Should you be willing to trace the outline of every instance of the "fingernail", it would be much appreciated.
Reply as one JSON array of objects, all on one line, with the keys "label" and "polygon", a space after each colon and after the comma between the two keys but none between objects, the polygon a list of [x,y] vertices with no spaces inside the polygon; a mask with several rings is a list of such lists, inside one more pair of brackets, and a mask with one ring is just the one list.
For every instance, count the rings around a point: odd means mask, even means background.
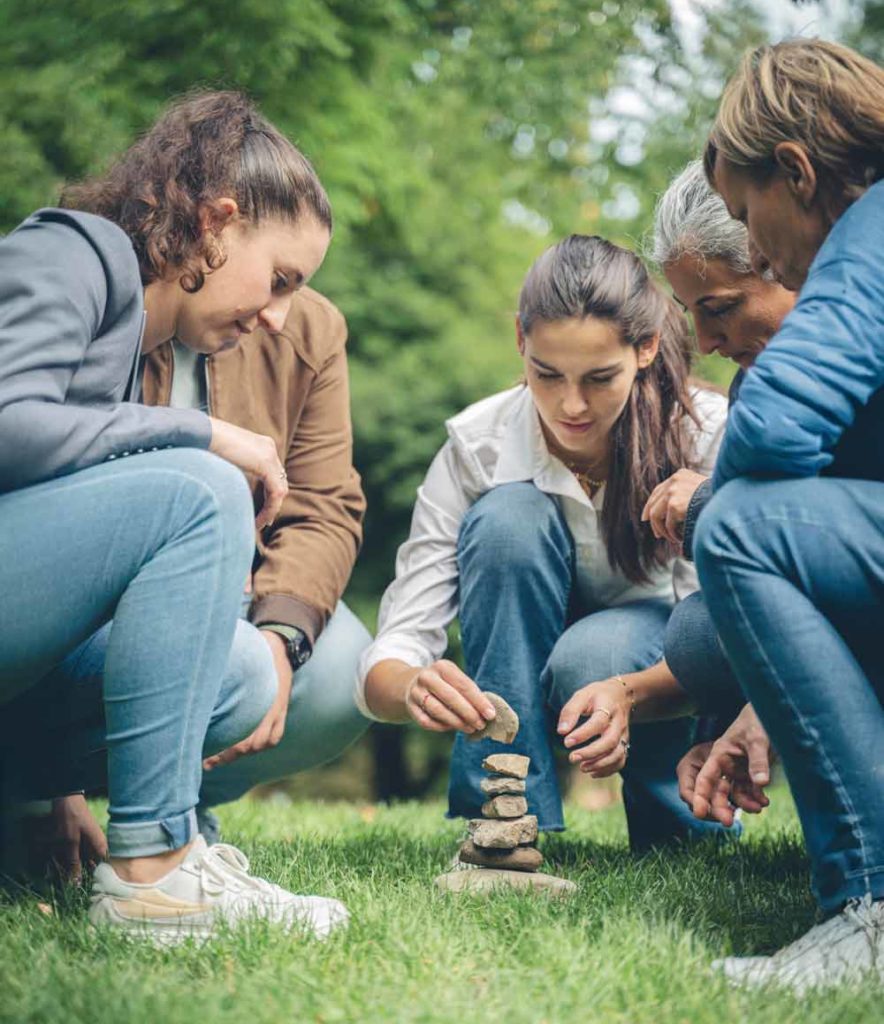
[{"label": "fingernail", "polygon": [[562,721],[558,727],[558,733],[563,734],[569,732],[571,728],[571,725],[569,721]]},{"label": "fingernail", "polygon": [[564,740],[564,744],[566,747],[570,747],[574,745],[575,741],[572,737],[568,736]]},{"label": "fingernail", "polygon": [[581,759],[576,752],[570,755],[569,760],[572,763],[578,763]]},{"label": "fingernail", "polygon": [[767,782],[767,776],[762,773],[756,773],[751,776],[754,783],[763,784]]},{"label": "fingernail", "polygon": [[485,717],[490,720],[496,718],[496,712],[493,705],[487,704],[483,710]]}]

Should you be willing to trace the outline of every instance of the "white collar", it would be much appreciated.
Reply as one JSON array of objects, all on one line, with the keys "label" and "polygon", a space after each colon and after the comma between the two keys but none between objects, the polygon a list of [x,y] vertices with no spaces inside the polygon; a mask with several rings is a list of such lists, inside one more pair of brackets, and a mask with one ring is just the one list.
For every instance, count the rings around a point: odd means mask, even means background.
[{"label": "white collar", "polygon": [[539,416],[528,386],[518,398],[516,406],[501,438],[499,454],[492,481],[493,487],[512,482],[532,481],[544,492],[566,496],[588,507],[598,509],[600,505],[603,489],[596,493],[596,503],[592,502],[580,486],[574,475],[559,458],[550,453],[541,426]]}]

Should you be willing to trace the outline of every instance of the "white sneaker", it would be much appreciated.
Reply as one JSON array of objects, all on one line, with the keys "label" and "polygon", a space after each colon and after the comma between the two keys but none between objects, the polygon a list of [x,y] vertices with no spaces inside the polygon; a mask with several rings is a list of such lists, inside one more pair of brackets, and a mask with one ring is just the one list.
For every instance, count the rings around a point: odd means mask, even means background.
[{"label": "white sneaker", "polygon": [[712,967],[722,972],[732,983],[747,987],[758,987],[770,984],[790,987],[798,994],[813,989],[854,982],[874,973],[884,982],[884,900],[872,901],[870,895],[858,900],[851,900],[842,912],[811,929],[803,936],[771,957],[729,958],[713,962]]},{"label": "white sneaker", "polygon": [[242,852],[227,844],[218,844],[208,848],[202,836],[197,836],[183,862],[156,883],[139,884],[122,881],[109,864],[103,862],[95,871],[89,918],[93,924],[111,926],[166,944],[171,944],[190,938],[200,941],[210,938],[222,927],[231,927],[246,921],[266,920],[288,931],[301,931],[321,939],[327,937],[334,928],[346,925],[349,918],[346,908],[337,900],[313,896],[295,895],[267,881],[248,875],[249,861]]}]

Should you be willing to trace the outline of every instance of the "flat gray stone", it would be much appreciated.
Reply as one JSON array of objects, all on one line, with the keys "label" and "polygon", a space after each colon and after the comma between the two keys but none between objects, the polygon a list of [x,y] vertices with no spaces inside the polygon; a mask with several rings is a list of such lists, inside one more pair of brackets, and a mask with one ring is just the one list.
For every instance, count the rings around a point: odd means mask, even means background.
[{"label": "flat gray stone", "polygon": [[504,777],[493,777],[480,780],[480,785],[483,792],[490,796],[495,796],[504,794],[515,795],[520,795],[525,793],[526,789],[526,782],[520,779]]},{"label": "flat gray stone", "polygon": [[493,754],[485,758],[482,763],[482,767],[487,771],[500,775],[520,779],[526,779],[530,763],[530,757],[516,754]]},{"label": "flat gray stone", "polygon": [[495,891],[518,889],[543,893],[552,898],[565,898],[574,895],[578,889],[572,881],[541,873],[536,873],[488,868],[484,869],[452,871],[438,876],[434,881],[434,886],[442,892],[490,894]]},{"label": "flat gray stone", "polygon": [[487,819],[515,819],[527,814],[528,806],[525,796],[499,795],[483,804],[481,814]]},{"label": "flat gray stone", "polygon": [[519,726],[519,719],[517,714],[502,697],[490,691],[483,691],[484,695],[494,707],[496,712],[496,717],[486,724],[484,728],[468,735],[467,739],[472,742],[488,739],[507,744],[512,743],[518,734]]},{"label": "flat gray stone", "polygon": [[543,856],[535,846],[529,845],[520,846],[510,850],[496,850],[477,847],[472,840],[468,840],[462,845],[459,855],[459,859],[462,863],[492,868],[525,871],[536,871],[543,862]]},{"label": "flat gray stone", "polygon": [[519,818],[508,820],[498,820],[474,819],[470,821],[468,826],[470,835],[476,845],[484,848],[513,849],[518,846],[536,841],[538,833],[538,818],[534,815],[526,815]]}]

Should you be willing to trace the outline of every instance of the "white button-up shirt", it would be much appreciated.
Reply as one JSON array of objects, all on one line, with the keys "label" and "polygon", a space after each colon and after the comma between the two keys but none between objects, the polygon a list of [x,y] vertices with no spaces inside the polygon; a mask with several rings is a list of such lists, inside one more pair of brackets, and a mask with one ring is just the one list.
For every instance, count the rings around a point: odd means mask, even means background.
[{"label": "white button-up shirt", "polygon": [[[456,551],[461,520],[469,507],[488,490],[508,483],[529,481],[556,500],[574,539],[576,560],[576,586],[584,608],[599,609],[643,599],[679,600],[699,587],[693,564],[679,557],[650,571],[650,582],[638,585],[610,566],[601,527],[604,487],[591,500],[566,465],[549,451],[529,388],[521,385],[475,403],[445,423],[449,438],[435,457],[417,495],[409,538],[398,550],[395,579],[387,589],[380,605],[377,637],[361,657],[356,701],[365,715],[371,716],[364,699],[364,680],[371,668],[382,659],[397,659],[416,667],[426,667],[443,656],[447,646],[447,628],[458,612],[458,571]],[[684,424],[694,452],[690,468],[710,476],[728,415],[726,397],[705,389],[694,389],[692,395],[700,427],[687,417]]]}]

